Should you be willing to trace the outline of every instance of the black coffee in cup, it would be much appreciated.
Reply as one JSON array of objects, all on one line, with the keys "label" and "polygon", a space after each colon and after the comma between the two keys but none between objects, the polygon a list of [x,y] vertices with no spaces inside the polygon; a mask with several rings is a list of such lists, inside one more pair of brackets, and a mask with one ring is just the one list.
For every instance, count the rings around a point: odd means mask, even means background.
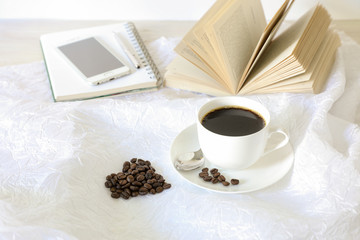
[{"label": "black coffee in cup", "polygon": [[221,135],[230,136],[242,136],[251,134],[261,130],[261,129],[265,127],[265,120],[261,116],[261,115],[251,110],[235,106],[230,106],[228,107],[224,107],[213,110],[204,116],[201,122],[204,127],[209,130],[213,132]]}]

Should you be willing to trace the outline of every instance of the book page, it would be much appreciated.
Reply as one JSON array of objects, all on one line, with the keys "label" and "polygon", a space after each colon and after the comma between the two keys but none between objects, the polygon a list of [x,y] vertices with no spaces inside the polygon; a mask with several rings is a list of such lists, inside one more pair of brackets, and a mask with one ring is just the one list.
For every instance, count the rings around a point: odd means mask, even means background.
[{"label": "book page", "polygon": [[321,42],[325,36],[326,32],[329,27],[331,20],[330,16],[324,7],[319,4],[316,8],[314,13],[299,43],[294,51],[294,55],[296,55],[299,60],[304,66],[306,68],[309,64],[315,53],[320,45]]},{"label": "book page", "polygon": [[[210,66],[221,76],[225,76],[224,70],[219,66],[215,52],[215,50],[210,41],[206,31],[205,32],[205,27],[207,23],[211,21],[211,19],[219,13],[224,11],[231,0],[217,0],[214,4],[199,21],[192,30],[192,35],[196,40],[191,45],[192,49],[196,52],[200,52],[204,53],[204,58],[207,62],[209,66]],[[196,42],[199,43],[200,44],[196,44]]]},{"label": "book page", "polygon": [[[186,47],[189,51],[181,51],[185,48],[184,47],[179,45],[175,48],[175,51],[180,55],[187,59],[191,59],[193,57],[192,56],[196,55],[204,64],[199,66],[201,69],[207,72],[207,68],[215,69],[213,70],[218,73],[217,74],[221,75],[221,70],[219,69],[215,58],[211,57],[209,53],[209,49],[205,49],[202,42],[198,40],[192,32],[186,35],[182,41],[182,43],[184,43]],[[205,65],[209,67],[203,68],[201,67]]]},{"label": "book page", "polygon": [[241,90],[240,92],[244,94],[245,93],[276,92],[287,91],[285,92],[303,91],[306,85],[309,89],[306,91],[317,93],[322,86],[329,72],[333,58],[340,43],[338,35],[332,31],[328,30],[327,34],[321,45],[317,51],[315,56],[312,60],[309,68],[302,74],[298,75],[294,77],[281,79],[277,81],[266,86],[262,86],[258,88],[248,89],[245,91]]},{"label": "book page", "polygon": [[238,84],[237,91],[239,91],[246,79],[252,69],[261,56],[265,49],[271,42],[290,9],[294,1],[295,0],[293,0],[289,3],[290,0],[286,0],[282,5],[281,7],[274,16],[266,27],[257,45],[255,50],[248,63]]},{"label": "book page", "polygon": [[[214,52],[213,47],[209,45],[209,41],[205,38],[200,38],[196,37],[195,33],[204,29],[204,26],[209,20],[211,18],[224,7],[229,0],[217,0],[211,7],[183,38],[182,42],[186,44],[189,49],[194,52],[190,54],[190,51],[183,51],[185,46],[180,46],[180,44],[174,49],[178,54],[192,62],[195,62],[194,58],[194,54],[205,63],[203,64],[195,64],[198,66],[204,71],[214,77],[215,75],[221,77],[215,77],[219,82],[224,83],[223,77],[223,71],[219,67],[217,60],[213,53]],[[212,72],[209,72],[208,69],[211,69]]]},{"label": "book page", "polygon": [[182,57],[178,56],[166,67],[165,82],[165,86],[187,90],[199,92],[216,96],[229,95],[231,91],[205,73]]},{"label": "book page", "polygon": [[261,78],[266,72],[280,64],[286,59],[291,57],[296,47],[302,36],[304,31],[308,24],[315,9],[313,9],[304,15],[297,21],[283,32],[279,34],[265,50],[261,57],[250,73],[243,87],[246,87],[246,85],[251,85],[251,82],[255,82],[257,78]]},{"label": "book page", "polygon": [[224,70],[226,74],[226,79],[235,94],[239,80],[253,52],[260,37],[266,26],[266,21],[260,0],[245,0],[241,1],[233,0],[228,2],[225,9],[217,14],[212,20],[206,24],[206,31],[214,50],[220,65]]},{"label": "book page", "polygon": [[194,51],[187,46],[185,42],[181,41],[176,47],[175,49],[178,54],[183,57],[196,66],[202,70],[213,78],[217,80],[218,82],[223,84],[226,85],[224,82],[211,67],[207,65],[205,61],[198,56]]}]

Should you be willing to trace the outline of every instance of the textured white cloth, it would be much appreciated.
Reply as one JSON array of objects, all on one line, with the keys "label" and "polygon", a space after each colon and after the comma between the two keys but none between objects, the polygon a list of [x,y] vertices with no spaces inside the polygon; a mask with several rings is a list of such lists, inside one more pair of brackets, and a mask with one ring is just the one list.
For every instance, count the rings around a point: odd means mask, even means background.
[{"label": "textured white cloth", "polygon": [[[270,187],[248,194],[220,194],[201,189],[182,180],[171,166],[169,151],[173,139],[186,127],[194,122],[196,109],[212,97],[179,90],[164,88],[156,92],[75,102],[53,103],[43,62],[0,68],[0,239],[262,239],[359,239],[360,235],[360,70],[360,46],[341,33],[342,44],[325,90],[319,94],[273,94],[248,96],[261,102],[270,109],[273,124],[279,126],[289,133],[295,156],[294,166],[284,178]],[[110,191],[104,187],[106,174],[120,171],[123,162],[134,157],[148,159],[173,187],[160,194],[139,197],[128,200],[110,198]],[[162,73],[173,56],[172,48],[179,39],[161,38],[147,44]]]}]

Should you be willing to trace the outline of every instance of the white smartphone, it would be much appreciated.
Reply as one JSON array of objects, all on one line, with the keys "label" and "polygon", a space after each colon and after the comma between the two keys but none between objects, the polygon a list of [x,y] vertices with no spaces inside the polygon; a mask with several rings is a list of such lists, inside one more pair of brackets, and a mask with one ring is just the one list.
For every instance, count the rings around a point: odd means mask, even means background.
[{"label": "white smartphone", "polygon": [[130,68],[127,66],[118,58],[113,54],[111,49],[108,48],[103,44],[95,37],[88,38],[64,44],[65,45],[58,46],[58,50],[64,55],[73,67],[82,77],[85,81],[91,84],[96,85],[121,77],[130,73]]}]

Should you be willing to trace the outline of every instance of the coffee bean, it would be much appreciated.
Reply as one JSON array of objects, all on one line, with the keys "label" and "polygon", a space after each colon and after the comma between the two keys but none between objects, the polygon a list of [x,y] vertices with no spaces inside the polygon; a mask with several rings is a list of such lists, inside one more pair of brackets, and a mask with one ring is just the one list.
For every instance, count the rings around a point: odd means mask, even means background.
[{"label": "coffee bean", "polygon": [[126,178],[126,174],[125,174],[121,172],[122,173],[118,173],[117,176],[118,180],[125,179]]},{"label": "coffee bean", "polygon": [[129,182],[127,183],[126,184],[121,186],[122,189],[127,188],[131,185],[130,184]]},{"label": "coffee bean", "polygon": [[142,186],[143,187],[140,187],[139,191],[142,192],[147,192],[149,190],[147,188]]},{"label": "coffee bean", "polygon": [[214,174],[218,172],[218,169],[216,168],[214,168],[209,171],[211,172],[209,173]]},{"label": "coffee bean", "polygon": [[155,184],[153,183],[157,182],[156,179],[150,179],[146,181],[146,182],[150,184]]},{"label": "coffee bean", "polygon": [[147,171],[145,175],[146,179],[150,179],[154,176],[153,175],[152,173],[148,171],[148,173]]},{"label": "coffee bean", "polygon": [[142,159],[138,159],[139,166],[140,165],[145,165],[145,161]]},{"label": "coffee bean", "polygon": [[105,182],[105,187],[107,188],[111,188],[112,186],[112,184],[109,180]]},{"label": "coffee bean", "polygon": [[231,179],[231,184],[234,185],[238,185],[239,184],[239,180],[237,179]]},{"label": "coffee bean", "polygon": [[126,179],[128,183],[129,182],[130,183],[134,181],[134,179],[135,179],[133,175],[128,175]]},{"label": "coffee bean", "polygon": [[216,178],[214,178],[211,180],[213,184],[215,184],[219,182],[220,181]]},{"label": "coffee bean", "polygon": [[117,198],[116,199],[120,197],[120,194],[116,192],[112,192],[114,193],[111,193],[111,197],[113,198]]},{"label": "coffee bean", "polygon": [[138,158],[133,158],[129,161],[132,163],[136,163],[137,159]]},{"label": "coffee bean", "polygon": [[229,186],[230,183],[226,181],[222,181],[222,184],[225,186]]},{"label": "coffee bean", "polygon": [[140,172],[145,172],[145,168],[143,167],[139,167],[136,169]]},{"label": "coffee bean", "polygon": [[214,178],[211,176],[206,176],[203,178],[205,182],[206,180],[208,182],[212,180]]},{"label": "coffee bean", "polygon": [[156,194],[156,191],[153,187],[150,191],[151,194]]},{"label": "coffee bean", "polygon": [[131,191],[135,192],[139,190],[139,187],[135,186],[131,186],[129,187]]},{"label": "coffee bean", "polygon": [[119,181],[120,186],[121,185],[124,185],[128,183],[127,180],[123,179]]},{"label": "coffee bean", "polygon": [[135,186],[142,186],[142,183],[138,181],[133,181],[131,184]]},{"label": "coffee bean", "polygon": [[171,188],[171,184],[169,183],[164,183],[163,186],[164,189],[168,189]]},{"label": "coffee bean", "polygon": [[137,197],[139,194],[139,192],[135,191],[134,190],[131,194],[132,197]]},{"label": "coffee bean", "polygon": [[222,182],[226,180],[226,178],[222,175],[221,174],[218,178],[220,182]]},{"label": "coffee bean", "polygon": [[139,195],[145,196],[144,195],[148,194],[148,192],[140,192],[139,190]]},{"label": "coffee bean", "polygon": [[148,189],[144,187],[140,187],[139,192],[140,195],[146,195],[148,193]]},{"label": "coffee bean", "polygon": [[137,166],[136,163],[131,163],[130,165],[130,169],[134,170],[136,167]]},{"label": "coffee bean", "polygon": [[123,191],[124,192],[120,193],[120,196],[125,199],[129,199],[130,197],[130,196],[127,192]]},{"label": "coffee bean", "polygon": [[143,175],[137,175],[136,180],[140,182],[144,180],[145,178],[145,176]]},{"label": "coffee bean", "polygon": [[130,162],[129,161],[125,161],[123,165],[123,167],[122,171],[125,172],[130,168]]},{"label": "coffee bean", "polygon": [[209,176],[207,172],[200,172],[199,175],[202,179],[203,178],[207,176]]},{"label": "coffee bean", "polygon": [[124,191],[125,192],[130,196],[131,194],[131,192],[129,188],[125,188]]},{"label": "coffee bean", "polygon": [[208,172],[209,169],[208,168],[204,168],[203,167],[202,172]]},{"label": "coffee bean", "polygon": [[146,182],[143,186],[149,190],[153,187],[149,184],[147,183]]},{"label": "coffee bean", "polygon": [[221,175],[220,172],[217,172],[213,174],[213,177],[217,178],[218,177]]},{"label": "coffee bean", "polygon": [[[116,185],[117,179],[116,181],[113,177],[110,181],[112,185]],[[116,176],[115,175],[115,177],[116,177]]]},{"label": "coffee bean", "polygon": [[156,188],[156,191],[157,193],[161,193],[163,191],[163,187],[160,186]]}]

